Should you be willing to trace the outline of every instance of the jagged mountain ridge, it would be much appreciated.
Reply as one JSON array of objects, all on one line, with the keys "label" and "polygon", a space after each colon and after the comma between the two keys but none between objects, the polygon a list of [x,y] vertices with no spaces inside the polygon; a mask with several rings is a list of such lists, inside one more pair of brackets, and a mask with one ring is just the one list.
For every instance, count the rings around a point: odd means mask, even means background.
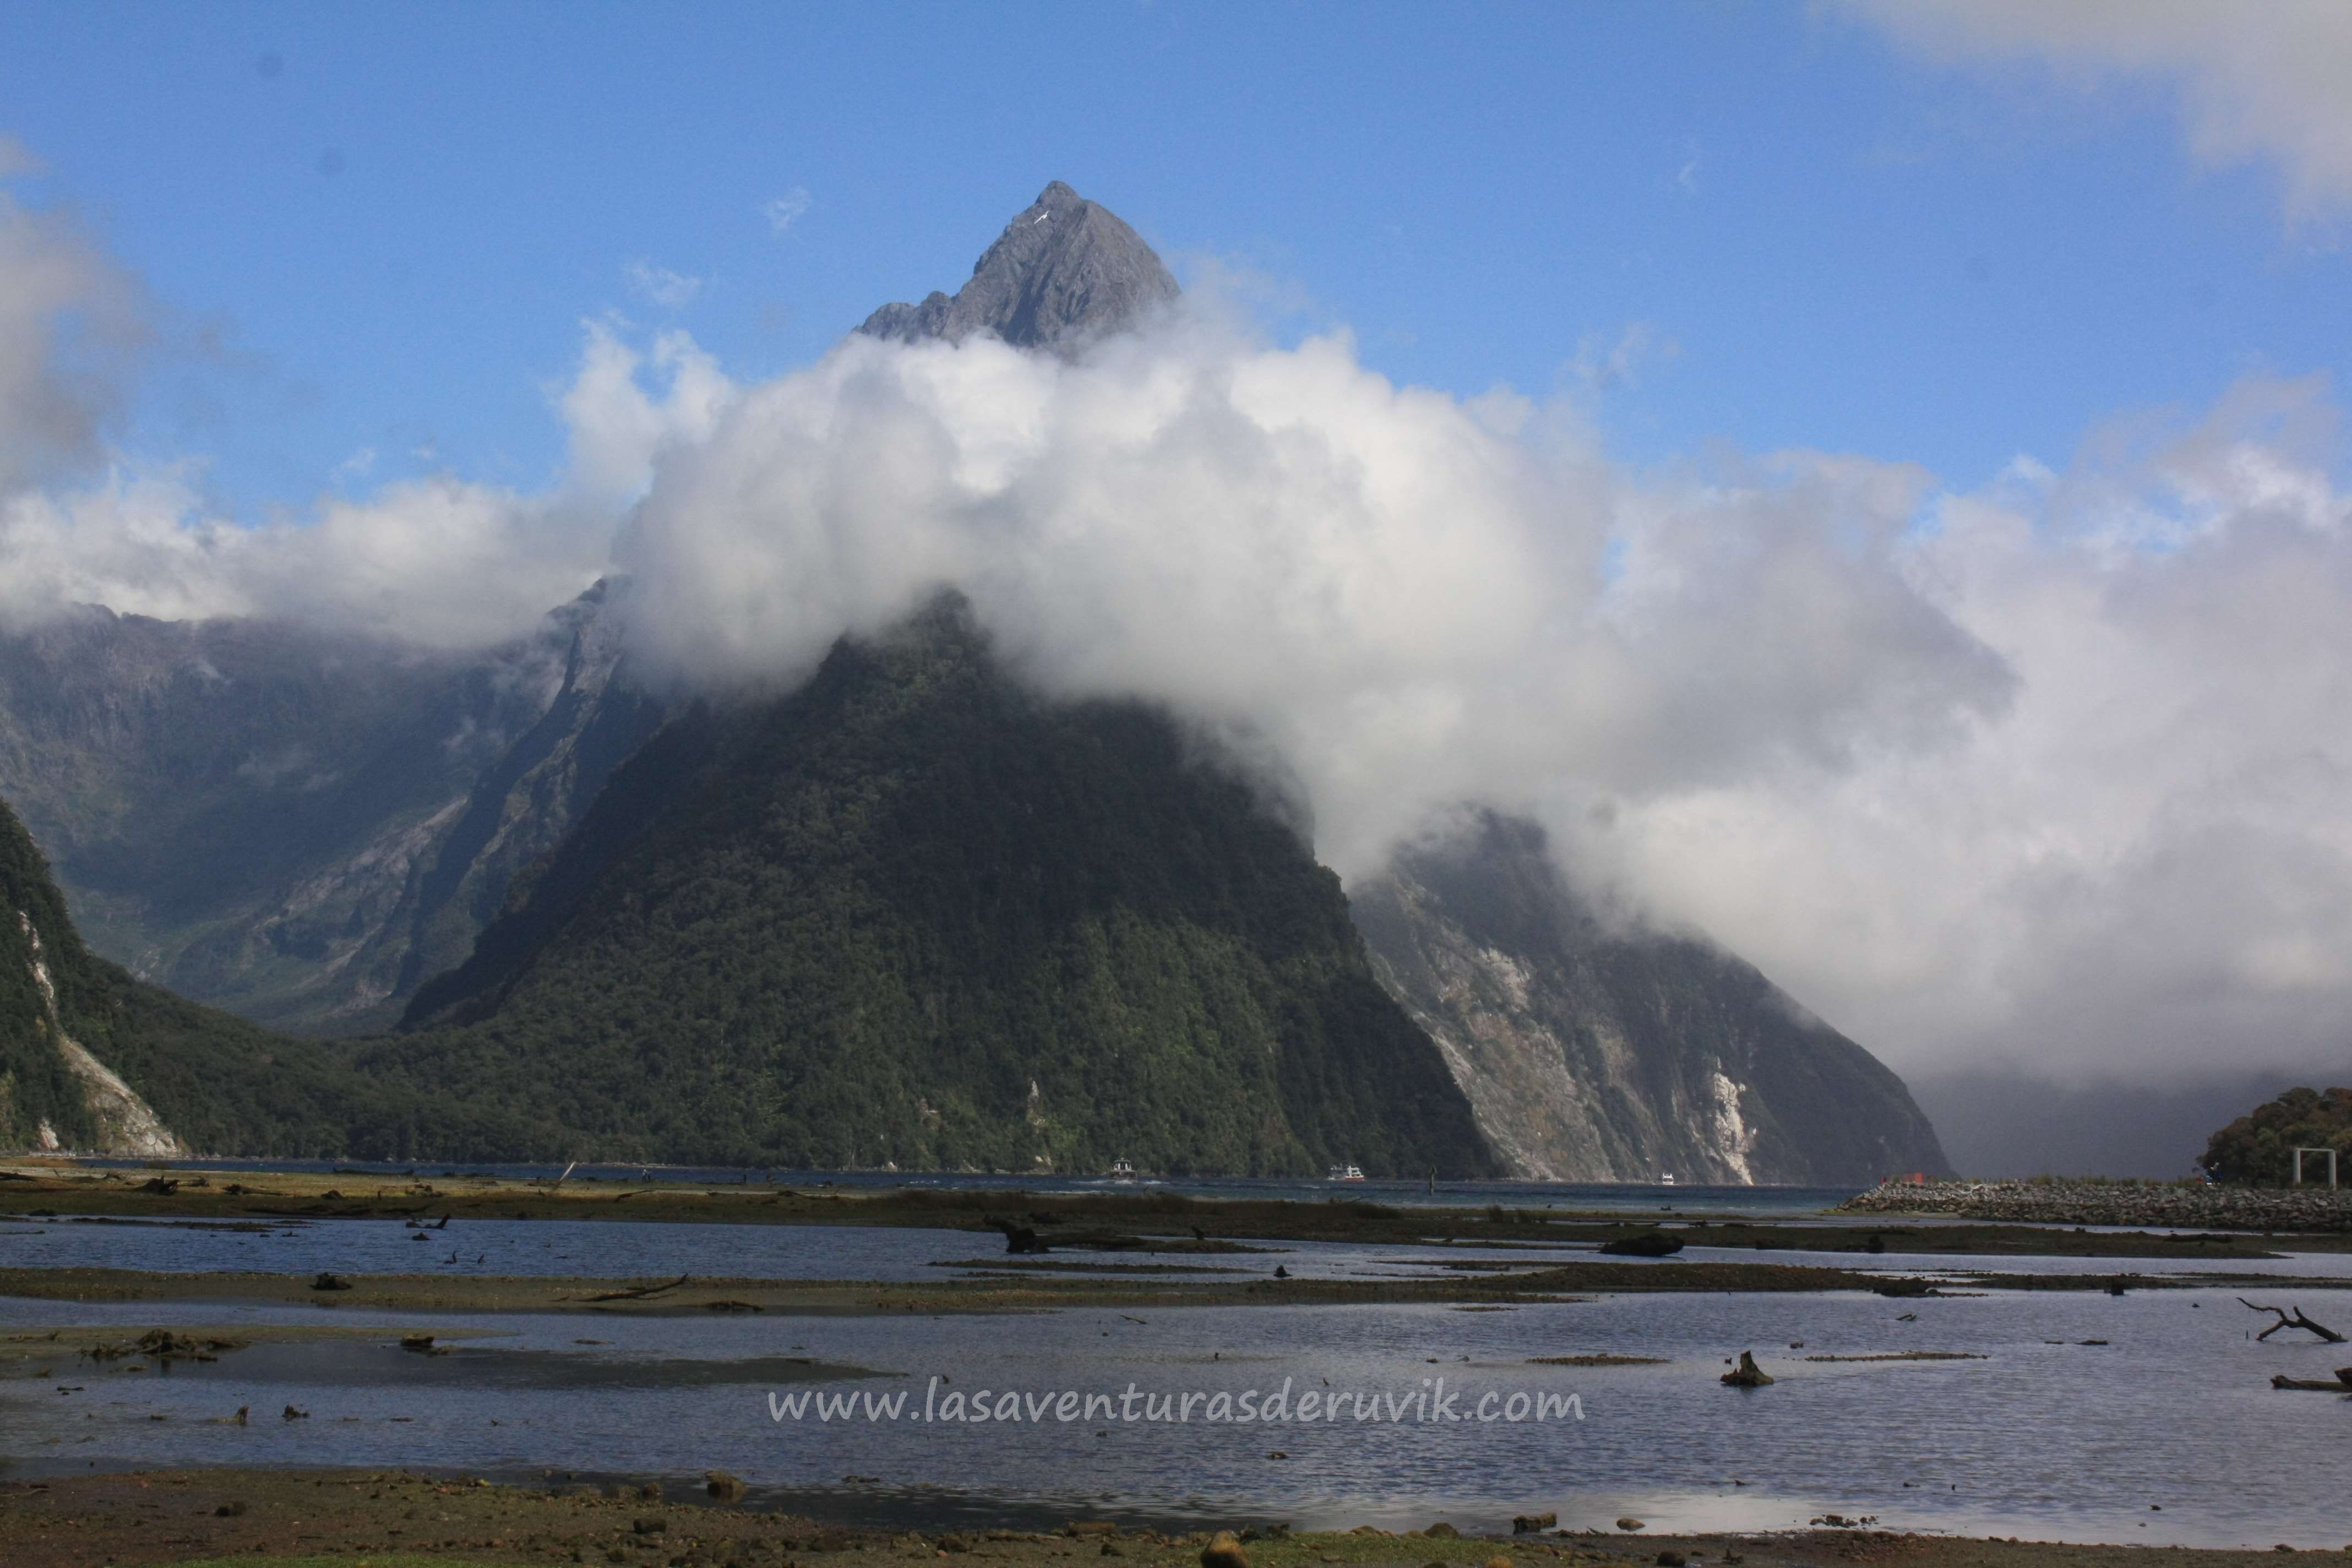
[{"label": "jagged mountain ridge", "polygon": [[1230,772],[1207,764],[1170,718],[1136,702],[1049,702],[1006,678],[960,597],[947,595],[887,638],[838,644],[812,681],[783,698],[698,706],[634,757],[458,972],[421,990],[408,1022],[423,1037],[369,1047],[357,1060],[370,1073],[445,1090],[469,1085],[598,1136],[610,1150],[784,1164],[1094,1172],[1123,1157],[1150,1171],[1313,1174],[1337,1161],[1387,1173],[1487,1174],[1496,1168],[1434,1048],[1374,981],[1336,879]]},{"label": "jagged mountain ridge", "polygon": [[515,870],[551,846],[616,763],[658,724],[662,708],[627,681],[603,585],[553,612],[534,636],[470,657],[267,620],[168,623],[89,607],[0,640],[0,795],[16,802],[97,944],[145,977],[278,1027],[344,1033],[391,1024],[419,980],[462,962]]},{"label": "jagged mountain ridge", "polygon": [[1516,1173],[1557,1181],[1654,1181],[1669,1173],[1684,1183],[1828,1184],[1868,1183],[1895,1172],[1949,1173],[1936,1134],[1897,1076],[1853,1042],[1806,1013],[1751,966],[1694,939],[1609,929],[1573,892],[1556,868],[1538,825],[1488,811],[1467,811],[1433,838],[1400,848],[1384,874],[1351,889],[1351,909],[1384,983],[1438,1043],[1489,1138]]}]

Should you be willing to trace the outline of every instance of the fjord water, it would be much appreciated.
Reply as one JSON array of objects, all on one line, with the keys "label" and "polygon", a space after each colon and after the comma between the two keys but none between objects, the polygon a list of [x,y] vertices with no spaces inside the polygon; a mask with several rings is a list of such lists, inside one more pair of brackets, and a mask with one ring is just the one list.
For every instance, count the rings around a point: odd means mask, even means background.
[{"label": "fjord water", "polygon": [[[1896,1528],[2147,1543],[2341,1546],[2352,1448],[2332,1437],[2346,1401],[2272,1392],[2271,1372],[2325,1376],[2330,1347],[2256,1345],[2227,1291],[2032,1294],[1899,1303],[1862,1295],[1620,1297],[1477,1312],[1429,1307],[1063,1312],[990,1318],[857,1317],[703,1320],[436,1314],[387,1323],[379,1343],[353,1357],[316,1344],[257,1345],[208,1363],[133,1375],[78,1363],[0,1386],[15,1474],[174,1464],[426,1466],[531,1481],[617,1475],[685,1481],[724,1467],[770,1500],[924,1527],[989,1519],[1032,1523],[1084,1514],[1407,1529],[1443,1517],[1465,1528],[1500,1528],[1517,1511],[1558,1510],[1564,1526],[1605,1528],[1627,1512],[1664,1530],[1788,1528],[1829,1510]],[[947,1392],[1152,1394],[1329,1389],[1412,1398],[1444,1376],[1465,1419],[1225,1425],[1090,1419],[956,1424],[917,1417]],[[905,1419],[772,1419],[771,1394],[906,1393]],[[1583,1419],[1479,1423],[1471,1413],[1485,1392],[1576,1394]],[[314,1323],[315,1310],[278,1308],[173,1310],[179,1321]],[[1821,1363],[1801,1357],[1909,1349],[1976,1352],[1982,1361]],[[1720,1386],[1722,1357],[1752,1346],[1779,1383],[1752,1392]],[[778,1379],[776,1357],[873,1368],[880,1376],[802,1384]],[[399,1328],[488,1333],[431,1359],[392,1348]],[[1529,1356],[1595,1352],[1667,1357],[1664,1365],[1587,1368],[1530,1366]],[[2315,1433],[2291,1468],[2235,1465],[2290,1426]],[[12,1326],[54,1321],[53,1303],[0,1303]],[[156,1319],[146,1307],[77,1310],[135,1329]],[[247,1426],[205,1425],[242,1405],[262,1414]]]},{"label": "fjord water", "polygon": [[[1077,1514],[1332,1525],[1506,1527],[1512,1513],[1555,1509],[1563,1526],[1605,1528],[1630,1512],[1664,1530],[1787,1528],[1830,1511],[1899,1528],[2145,1543],[2341,1546],[2352,1448],[2334,1439],[2352,1400],[2271,1390],[2272,1373],[2326,1377],[2342,1348],[2254,1340],[2236,1285],[2226,1290],[2015,1292],[1896,1301],[1866,1295],[1630,1295],[1483,1310],[1438,1307],[1085,1309],[1004,1316],[647,1317],[361,1312],[312,1307],[0,1301],[8,1327],[77,1322],[377,1327],[356,1343],[258,1343],[202,1363],[131,1373],[66,1355],[46,1378],[0,1382],[10,1473],[184,1464],[419,1466],[530,1481],[622,1476],[688,1484],[714,1467],[742,1476],[761,1501],[904,1526],[1052,1522]],[[936,1279],[1004,1263],[988,1234],[877,1227],[463,1221],[421,1243],[393,1221],[339,1220],[255,1232],[197,1225],[11,1223],[0,1236],[0,1261],[154,1268],[430,1271],[456,1251],[466,1272],[693,1272],[813,1279]],[[1410,1405],[1444,1377],[1460,1420],[1358,1418],[1254,1425],[1114,1419],[1056,1420],[1049,1395],[1331,1391]],[[1463,1261],[1538,1262],[1554,1252],[1280,1243],[1274,1253],[1182,1260],[1234,1272],[1423,1277]],[[771,1394],[907,1394],[902,1419],[772,1418]],[[1029,1395],[1028,1415],[980,1425],[919,1418],[927,1401],[982,1392]],[[1583,1418],[1479,1422],[1478,1398],[1575,1394]],[[2084,1266],[2078,1259],[1908,1258],[1908,1272]],[[1756,1392],[1720,1386],[1723,1359],[1751,1348],[1779,1382]],[[1595,1352],[1664,1357],[1663,1364],[1594,1368],[1531,1365],[1531,1357]],[[1803,1358],[1906,1351],[1970,1352],[1981,1361],[1824,1363]],[[2291,1467],[2236,1464],[2291,1430],[2312,1433]],[[2235,1268],[2352,1278],[2341,1254]],[[420,1358],[394,1345],[404,1329],[439,1333],[449,1355]],[[241,1405],[263,1415],[242,1426],[217,1423]]]},{"label": "fjord water", "polygon": [[[447,1229],[415,1228],[392,1219],[176,1220],[64,1215],[0,1219],[0,1267],[121,1268],[170,1274],[222,1271],[475,1276],[668,1278],[675,1275],[781,1280],[936,1281],[957,1271],[1098,1267],[1205,1279],[1266,1278],[1277,1265],[1299,1278],[1411,1278],[1596,1257],[1596,1242],[1486,1245],[1433,1231],[1423,1245],[1283,1240],[1248,1243],[1251,1250],[1231,1254],[1056,1252],[1045,1260],[1007,1256],[995,1230],[843,1225],[712,1225],[574,1219],[454,1221]],[[2061,1256],[1871,1254],[1779,1247],[1766,1253],[1692,1244],[1677,1256],[1682,1262],[1769,1262],[1943,1277],[1962,1273],[2242,1272],[2256,1268],[2352,1280],[2352,1253],[2318,1253],[2268,1266],[2229,1258],[2098,1261]],[[1654,1268],[1665,1259],[1611,1259],[1629,1268]]]}]

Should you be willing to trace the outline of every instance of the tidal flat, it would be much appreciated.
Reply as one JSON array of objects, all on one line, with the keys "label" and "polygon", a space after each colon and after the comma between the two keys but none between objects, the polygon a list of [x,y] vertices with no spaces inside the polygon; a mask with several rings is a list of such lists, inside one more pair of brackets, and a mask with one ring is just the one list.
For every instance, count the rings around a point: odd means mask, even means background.
[{"label": "tidal flat", "polygon": [[[2203,1549],[2344,1548],[2352,1447],[2326,1436],[2352,1415],[2352,1398],[2273,1389],[2271,1377],[2324,1378],[2352,1355],[2298,1332],[2270,1337],[2241,1296],[2352,1328],[2352,1258],[2338,1237],[2130,1232],[1799,1215],[1570,1213],[1559,1207],[1222,1201],[1165,1194],[877,1193],[603,1183],[580,1194],[500,1179],[266,1173],[152,1191],[173,1173],[19,1166],[0,1238],[0,1534],[43,1543],[37,1563],[161,1561],[248,1550],[464,1552],[486,1561],[759,1562],[961,1552],[1035,1562],[1103,1543],[1156,1564],[1193,1562],[1203,1530],[1256,1527],[1254,1568],[1299,1562],[1642,1561],[1677,1549],[1696,1562],[2061,1562],[2005,1537]],[[1548,1512],[1548,1531],[1462,1549],[1412,1533],[1439,1521],[1477,1538]],[[609,1489],[660,1488],[672,1523],[642,1535]],[[2288,1427],[2316,1437],[2293,1468],[2242,1463]],[[1603,1255],[1609,1241],[1662,1234],[1684,1245],[1663,1258]],[[192,1503],[138,1517],[175,1491],[247,1505],[215,1525]],[[1720,1382],[1743,1350],[1774,1380],[1750,1390]],[[200,1358],[134,1353],[140,1342],[233,1344]],[[449,1512],[451,1530],[421,1532],[405,1510]],[[721,1501],[702,1490],[721,1471],[741,1490]]]}]

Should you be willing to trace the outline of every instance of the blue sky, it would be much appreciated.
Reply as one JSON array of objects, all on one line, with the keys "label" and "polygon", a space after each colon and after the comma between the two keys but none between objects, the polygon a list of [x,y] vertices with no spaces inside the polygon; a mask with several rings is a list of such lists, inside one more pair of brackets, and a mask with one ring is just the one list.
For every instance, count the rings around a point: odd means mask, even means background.
[{"label": "blue sky", "polygon": [[[2168,79],[1928,58],[1860,16],[1790,4],[1622,5],[132,6],[19,4],[0,14],[0,125],[46,166],[14,186],[20,203],[70,211],[165,307],[173,330],[116,440],[143,459],[203,458],[215,503],[250,521],[320,494],[433,468],[527,489],[558,467],[564,435],[546,390],[572,371],[584,319],[619,310],[640,331],[681,325],[740,379],[808,361],[878,302],[954,286],[1006,217],[1057,176],[1126,216],[1186,274],[1212,261],[1251,270],[1276,334],[1349,325],[1367,363],[1395,379],[1472,395],[1499,382],[1537,395],[1591,387],[1618,457],[1641,467],[1797,445],[1920,461],[1953,485],[1981,483],[2021,450],[2061,465],[2090,428],[2126,409],[2204,406],[2249,372],[2343,374],[2352,311],[2340,221],[2288,212],[2278,159],[2198,160]],[[626,281],[635,262],[701,281],[691,300],[665,309]],[[1621,379],[1596,375],[1622,342],[1641,349]],[[780,232],[765,211],[798,192],[806,206]]]}]

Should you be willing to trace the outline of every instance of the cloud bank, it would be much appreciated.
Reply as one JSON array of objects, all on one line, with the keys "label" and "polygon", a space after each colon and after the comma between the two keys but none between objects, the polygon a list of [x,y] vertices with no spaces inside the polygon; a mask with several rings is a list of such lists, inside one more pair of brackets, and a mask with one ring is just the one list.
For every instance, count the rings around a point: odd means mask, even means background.
[{"label": "cloud bank", "polygon": [[463,647],[513,635],[607,570],[630,573],[630,633],[646,667],[687,681],[772,681],[806,672],[843,631],[880,631],[941,586],[961,586],[1020,671],[1052,692],[1144,697],[1277,751],[1309,795],[1324,859],[1357,877],[1445,806],[1474,799],[1542,816],[1580,877],[1655,921],[1707,931],[1906,1071],[2014,1058],[2045,1069],[2138,1071],[2341,1061],[2352,967],[2352,500],[2331,476],[2339,453],[2329,389],[2315,381],[2251,381],[2198,421],[2123,421],[2062,472],[2025,460],[1988,486],[1954,490],[1911,464],[1790,451],[1662,478],[1613,464],[1575,410],[1498,393],[1469,401],[1393,384],[1362,365],[1344,335],[1275,347],[1202,307],[1069,361],[982,342],[902,346],[856,338],[775,381],[739,385],[687,336],[588,321],[575,373],[550,395],[571,437],[564,471],[535,492],[432,476],[248,528],[207,510],[197,468],[134,468],[109,456],[103,349],[139,338],[139,292],[56,218],[0,205],[0,624],[19,626],[79,601],[167,617],[274,614]]},{"label": "cloud bank", "polygon": [[619,546],[640,658],[691,679],[736,680],[805,672],[841,630],[880,631],[944,585],[961,588],[1016,667],[1049,691],[1144,696],[1271,742],[1308,785],[1323,857],[1346,875],[1369,871],[1431,811],[1467,795],[1529,807],[1567,789],[1583,796],[1738,777],[1791,758],[1834,770],[1864,744],[1926,745],[2008,700],[2010,673],[1902,576],[1889,550],[1921,500],[1924,475],[1808,456],[1778,459],[1738,493],[1633,494],[1568,414],[1501,395],[1468,403],[1386,382],[1338,337],[1273,349],[1195,315],[1069,363],[984,342],[907,347],[853,338],[812,367],[743,393],[705,441],[667,449]]},{"label": "cloud bank", "polygon": [[2205,163],[2219,164],[2262,159],[2274,161],[2286,175],[2290,208],[2304,216],[2352,201],[2352,9],[2336,0],[2266,0],[2255,5],[2204,0],[1848,0],[1850,8],[1870,18],[1910,47],[1944,60],[2025,59],[2042,61],[2076,74],[2140,73],[2166,79],[2178,86],[2193,153]]},{"label": "cloud bank", "polygon": [[2196,425],[2110,430],[2064,475],[2025,464],[1984,490],[1934,498],[1929,526],[1894,545],[1904,578],[2016,675],[2011,700],[1930,745],[1870,744],[1845,767],[1785,767],[1629,799],[1606,832],[1586,828],[1579,849],[1653,903],[1714,931],[1858,1037],[1909,1068],[2010,1062],[2053,1073],[2209,1072],[2273,1066],[2343,1068],[2352,999],[2352,496],[2330,480],[2334,414],[2318,382],[2250,382]]}]

